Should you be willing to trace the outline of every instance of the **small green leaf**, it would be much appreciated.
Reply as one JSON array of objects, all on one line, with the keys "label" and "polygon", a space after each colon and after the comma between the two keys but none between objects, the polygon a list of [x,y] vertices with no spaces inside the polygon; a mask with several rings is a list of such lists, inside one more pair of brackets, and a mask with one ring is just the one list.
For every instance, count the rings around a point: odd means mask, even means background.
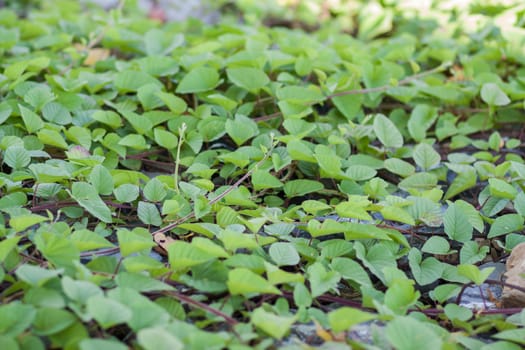
[{"label": "small green leaf", "polygon": [[142,87],[146,85],[151,84],[162,87],[162,84],[155,78],[147,73],[141,71],[127,70],[123,70],[125,71],[118,72],[114,80],[114,84],[118,91],[123,93],[137,91]]},{"label": "small green leaf", "polygon": [[360,310],[355,308],[345,307],[341,307],[336,310],[332,311],[328,314],[328,320],[333,331],[338,333],[343,331],[350,330],[352,326],[372,320],[376,318],[376,315],[366,312]]},{"label": "small green leaf", "polygon": [[195,93],[212,90],[218,85],[219,81],[219,74],[215,69],[207,67],[198,67],[193,69],[184,76],[177,87],[176,92],[179,93]]},{"label": "small green leaf", "polygon": [[420,143],[415,147],[413,152],[413,156],[415,163],[421,167],[425,171],[429,170],[435,167],[440,163],[441,159],[440,155],[435,151],[431,145],[424,143]]},{"label": "small green leaf", "polygon": [[104,195],[109,195],[113,192],[114,186],[114,182],[112,177],[108,169],[101,165],[95,165],[92,170],[88,177],[89,182],[93,185],[99,194]]},{"label": "small green leaf", "polygon": [[508,105],[511,101],[507,95],[497,84],[493,83],[487,83],[483,84],[480,92],[482,100],[490,106],[503,106]]},{"label": "small green leaf", "polygon": [[145,197],[148,201],[155,202],[159,202],[163,200],[166,196],[167,194],[165,187],[165,185],[156,177],[152,179],[144,186],[143,192]]},{"label": "small green leaf", "polygon": [[444,230],[447,235],[452,239],[461,242],[465,242],[469,241],[472,237],[473,227],[468,218],[462,210],[454,204],[450,204],[445,213],[443,218],[444,226]]},{"label": "small green leaf", "polygon": [[159,213],[158,209],[155,204],[142,201],[139,201],[137,211],[139,218],[144,224],[148,225],[159,226],[163,223]]},{"label": "small green leaf", "polygon": [[86,311],[93,317],[100,327],[106,329],[116,325],[128,322],[132,317],[132,310],[115,300],[99,295],[95,295],[88,299],[86,305]]},{"label": "small green leaf", "polygon": [[281,292],[269,282],[265,279],[246,268],[235,268],[229,272],[227,284],[229,290],[232,295],[248,295],[253,293],[272,294],[281,294]]},{"label": "small green leaf", "polygon": [[490,267],[480,270],[477,266],[469,264],[461,264],[457,266],[457,270],[460,275],[467,278],[479,286],[488,278],[493,271],[494,271],[495,267]]},{"label": "small green leaf", "polygon": [[269,254],[273,261],[279,266],[291,266],[296,265],[300,262],[300,257],[296,249],[292,243],[286,242],[277,242],[272,244],[271,243],[269,250]]},{"label": "small green leaf", "polygon": [[20,112],[28,133],[33,133],[43,128],[44,127],[44,123],[42,120],[36,113],[21,105],[18,105]]},{"label": "small green leaf", "polygon": [[487,238],[492,238],[513,232],[518,232],[522,230],[524,226],[524,219],[521,215],[517,214],[504,214],[506,215],[499,216],[492,224],[488,233]]},{"label": "small green leaf", "polygon": [[137,339],[139,344],[146,350],[184,350],[184,345],[179,338],[167,330],[161,327],[156,327],[152,328],[141,329],[137,334]]},{"label": "small green leaf", "polygon": [[176,148],[178,143],[178,138],[172,133],[163,129],[159,128],[155,128],[154,130],[154,134],[155,142],[160,146],[165,148],[169,150],[172,150]]},{"label": "small green leaf", "polygon": [[90,184],[85,182],[75,182],[72,186],[71,193],[71,197],[77,201],[79,205],[85,209],[91,214],[100,220],[107,223],[111,223],[112,221],[111,211],[98,195],[98,191]]},{"label": "small green leaf", "polygon": [[294,180],[286,182],[284,186],[284,191],[287,197],[292,197],[301,196],[310,193],[322,190],[325,187],[321,183],[313,180],[299,179],[301,180]]},{"label": "small green leaf", "polygon": [[228,119],[226,120],[225,129],[228,134],[234,141],[239,147],[241,145],[251,138],[257,135],[259,132],[257,125],[253,120],[241,114],[237,114],[234,120]]},{"label": "small green leaf", "polygon": [[126,229],[117,229],[117,235],[120,251],[123,257],[125,257],[131,254],[140,252],[145,251],[149,251],[152,247],[156,245],[148,231],[143,229],[139,230],[135,228],[132,232]]},{"label": "small green leaf", "polygon": [[490,194],[495,197],[510,199],[514,199],[519,192],[513,186],[506,182],[500,179],[493,178],[488,179],[489,185]]},{"label": "small green leaf", "polygon": [[392,121],[382,114],[377,114],[374,119],[373,127],[375,133],[377,137],[385,147],[390,148],[398,148],[403,146],[403,138],[396,126]]},{"label": "small green leaf", "polygon": [[21,169],[27,167],[31,161],[31,157],[30,154],[24,147],[15,145],[8,147],[5,151],[3,159],[6,164],[10,167],[15,170]]},{"label": "small green leaf", "polygon": [[414,109],[411,114],[408,123],[408,131],[415,141],[422,141],[426,136],[426,132],[434,123],[438,116],[437,109],[428,105],[422,104],[418,104]]},{"label": "small green leaf", "polygon": [[254,310],[251,316],[251,322],[258,328],[262,330],[272,337],[277,339],[281,339],[287,334],[290,329],[292,325],[296,320],[296,317],[289,317],[279,316],[272,313],[266,311],[261,307]]},{"label": "small green leaf", "polygon": [[226,70],[227,75],[229,80],[233,82],[234,84],[251,92],[256,93],[260,90],[259,89],[268,84],[270,81],[266,74],[260,69],[248,67],[242,67],[238,68],[230,68]]},{"label": "small green leaf", "polygon": [[443,345],[442,338],[433,330],[432,326],[428,325],[420,320],[407,316],[396,317],[396,318],[389,322],[386,328],[386,337],[395,349],[412,350],[418,350],[422,349],[429,350],[441,350]]},{"label": "small green leaf", "polygon": [[262,189],[275,188],[279,188],[283,186],[283,185],[275,176],[271,175],[268,171],[260,170],[255,170],[252,174],[251,180],[255,190],[258,191]]},{"label": "small green leaf", "polygon": [[398,158],[389,158],[384,161],[384,165],[387,170],[402,177],[407,177],[415,173],[415,167],[411,164],[405,161]]},{"label": "small green leaf", "polygon": [[112,111],[104,110],[96,110],[91,116],[91,118],[101,123],[109,126],[114,129],[117,129],[122,126],[122,121],[120,116],[116,113]]}]

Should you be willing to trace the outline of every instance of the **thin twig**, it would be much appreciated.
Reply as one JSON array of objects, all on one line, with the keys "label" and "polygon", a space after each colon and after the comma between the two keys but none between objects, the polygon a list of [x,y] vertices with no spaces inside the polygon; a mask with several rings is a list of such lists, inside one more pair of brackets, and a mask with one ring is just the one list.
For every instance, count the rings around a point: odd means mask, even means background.
[{"label": "thin twig", "polygon": [[[239,185],[252,175],[252,173],[266,161],[270,155],[274,147],[273,143],[272,146],[260,161],[256,163],[256,165],[245,174],[237,181],[225,191],[213,199],[209,200],[209,205],[212,205],[218,202],[234,190],[239,187]],[[191,211],[190,213],[168,225],[153,232],[152,233],[153,236],[165,233],[171,230],[195,216],[195,211]]]},{"label": "thin twig", "polygon": [[191,305],[205,311],[217,316],[223,318],[228,325],[232,327],[238,324],[238,321],[221,311],[210,306],[206,304],[191,298],[191,297],[187,296],[175,291],[163,291],[162,294],[173,297],[177,299],[181,302]]}]

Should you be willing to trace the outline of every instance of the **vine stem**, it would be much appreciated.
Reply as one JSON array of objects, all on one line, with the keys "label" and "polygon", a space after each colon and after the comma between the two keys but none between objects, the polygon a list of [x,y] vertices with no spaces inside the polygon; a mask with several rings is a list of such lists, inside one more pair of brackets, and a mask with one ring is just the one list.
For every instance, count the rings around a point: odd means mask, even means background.
[{"label": "vine stem", "polygon": [[338,92],[327,96],[328,99],[331,99],[335,97],[348,95],[363,94],[373,93],[378,92],[382,92],[394,87],[399,86],[405,85],[413,81],[424,77],[433,74],[441,72],[448,68],[451,64],[450,62],[446,62],[435,68],[419,73],[409,76],[401,80],[395,85],[385,85],[371,88],[350,90]]},{"label": "vine stem", "polygon": [[181,302],[188,304],[215,315],[220,317],[224,319],[227,324],[232,327],[238,324],[238,321],[221,311],[217,309],[213,308],[206,304],[191,298],[191,297],[187,296],[175,291],[163,291],[162,294],[173,297],[173,298],[177,299]]},{"label": "vine stem", "polygon": [[[272,147],[267,151],[262,159],[255,164],[251,169],[232,185],[226,190],[213,199],[209,200],[209,205],[212,205],[218,202],[230,193],[235,189],[239,187],[247,178],[251,176],[253,172],[265,162],[269,157],[271,153],[275,146],[272,138]],[[195,216],[195,210],[182,217],[168,225],[153,232],[152,231],[152,236],[165,233],[171,230]]]},{"label": "vine stem", "polygon": [[[409,76],[401,80],[395,85],[390,84],[377,87],[349,90],[337,92],[326,96],[326,99],[329,100],[339,96],[351,95],[364,94],[387,91],[389,89],[398,86],[406,85],[413,81],[424,77],[430,75],[441,72],[451,66],[452,62],[445,62],[439,66],[429,70]],[[253,119],[254,121],[259,122],[270,120],[278,117],[282,115],[282,112],[278,111],[268,115],[264,115]],[[309,105],[315,104],[314,102]]]}]

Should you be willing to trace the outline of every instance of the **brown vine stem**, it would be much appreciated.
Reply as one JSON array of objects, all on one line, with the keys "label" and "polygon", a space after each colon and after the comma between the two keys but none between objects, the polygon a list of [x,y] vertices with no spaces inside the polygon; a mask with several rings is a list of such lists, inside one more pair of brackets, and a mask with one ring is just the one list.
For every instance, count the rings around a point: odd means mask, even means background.
[{"label": "brown vine stem", "polygon": [[175,291],[163,291],[161,294],[172,297],[182,302],[193,306],[210,313],[214,315],[218,316],[224,319],[227,324],[232,327],[238,324],[238,321],[226,314],[221,311],[211,307],[208,305],[199,301],[195,300],[190,297]]},{"label": "brown vine stem", "polygon": [[[221,200],[235,189],[239,187],[246,179],[252,175],[252,173],[266,161],[270,155],[275,145],[272,139],[272,147],[267,151],[262,159],[256,163],[254,167],[251,169],[232,185],[225,191],[213,199],[209,200],[209,205],[213,205]],[[195,215],[195,211],[193,211],[183,217],[178,219],[172,223],[164,227],[152,232],[152,236],[165,233],[175,228],[179,225],[194,217]]]},{"label": "brown vine stem", "polygon": [[382,92],[394,87],[399,86],[405,85],[415,80],[417,80],[426,76],[441,72],[448,68],[451,64],[450,62],[446,62],[435,68],[416,74],[407,77],[401,80],[395,85],[387,85],[376,87],[371,88],[350,90],[338,92],[327,96],[328,99],[331,99],[335,97],[347,95],[364,94],[379,92]]},{"label": "brown vine stem", "polygon": [[[389,89],[398,86],[406,85],[414,81],[424,77],[430,75],[441,72],[445,70],[451,66],[452,62],[445,62],[439,66],[429,70],[409,76],[399,81],[398,81],[396,85],[391,85],[391,84],[375,87],[370,88],[349,90],[337,92],[326,96],[326,99],[329,100],[339,96],[351,95],[364,94],[387,91]],[[270,120],[278,117],[282,115],[282,112],[277,112],[270,114],[261,116],[253,119],[257,122]],[[309,104],[314,105],[315,103]]]}]

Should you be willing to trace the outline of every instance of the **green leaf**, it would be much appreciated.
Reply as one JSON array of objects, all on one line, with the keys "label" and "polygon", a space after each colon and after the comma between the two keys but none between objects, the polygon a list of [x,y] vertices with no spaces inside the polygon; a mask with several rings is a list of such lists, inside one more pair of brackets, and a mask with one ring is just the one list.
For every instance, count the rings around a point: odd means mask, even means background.
[{"label": "green leaf", "polygon": [[168,246],[168,252],[169,262],[172,268],[177,270],[186,269],[186,268],[201,264],[210,260],[223,256],[223,252],[219,251],[204,249],[186,242],[180,241],[176,241]]},{"label": "green leaf", "polygon": [[6,258],[14,248],[15,248],[22,237],[23,236],[14,236],[12,237],[6,238],[1,241],[0,242],[0,261],[5,261]]},{"label": "green leaf", "polygon": [[67,125],[71,123],[72,119],[71,115],[68,109],[61,104],[56,102],[47,103],[43,108],[42,112],[44,119],[52,123],[60,125]]},{"label": "green leaf", "polygon": [[154,138],[156,143],[160,146],[169,150],[172,150],[176,148],[178,143],[178,138],[172,133],[163,129],[159,128],[155,128],[154,131]]},{"label": "green leaf", "polygon": [[402,177],[407,177],[415,173],[415,167],[411,164],[405,161],[398,158],[389,158],[384,161],[384,165],[387,170]]},{"label": "green leaf", "polygon": [[86,310],[89,315],[93,317],[100,327],[106,329],[116,325],[128,322],[132,317],[132,311],[127,306],[120,303],[119,302],[100,295],[96,295],[88,298],[86,305]]},{"label": "green leaf", "polygon": [[279,266],[291,266],[296,265],[300,262],[300,257],[296,249],[292,243],[286,242],[277,242],[272,244],[271,243],[269,250],[269,254],[273,261]]},{"label": "green leaf", "polygon": [[[376,176],[377,172],[376,170],[375,170],[371,167],[363,165],[350,165],[346,170],[344,173],[344,176],[349,179],[355,181],[361,181],[368,180]],[[325,162],[327,162],[327,160],[325,157]]]},{"label": "green leaf", "polygon": [[473,187],[476,185],[477,177],[476,172],[474,169],[467,171],[458,174],[449,186],[445,194],[444,199],[449,199],[464,191]]},{"label": "green leaf", "polygon": [[419,292],[415,291],[414,286],[414,281],[407,279],[401,278],[399,279],[395,279],[389,286],[385,293],[384,300],[385,305],[396,314],[401,315],[406,314],[407,310],[415,304],[416,304],[420,296]]},{"label": "green leaf", "polygon": [[10,219],[9,223],[12,228],[17,232],[21,232],[32,226],[40,223],[49,220],[49,218],[34,214],[27,214],[23,215],[19,215]]},{"label": "green leaf", "polygon": [[88,339],[84,339],[80,341],[79,346],[80,350],[102,350],[100,349],[109,350],[128,350],[128,347],[122,343],[115,340],[99,339],[93,338]]},{"label": "green leaf", "polygon": [[218,85],[219,81],[219,74],[215,69],[207,67],[197,67],[188,72],[182,79],[177,87],[176,92],[179,93],[195,93],[212,90]]},{"label": "green leaf", "polygon": [[286,182],[284,186],[284,191],[287,197],[291,197],[302,196],[306,194],[319,191],[325,188],[320,182],[311,180],[303,179],[299,180],[294,180]]},{"label": "green leaf", "polygon": [[128,203],[132,202],[137,199],[139,194],[139,190],[138,186],[132,184],[126,183],[127,184],[123,184],[118,187],[114,189],[114,193],[117,200],[121,202]]},{"label": "green leaf", "polygon": [[225,129],[229,136],[233,139],[235,143],[239,146],[243,144],[252,137],[256,136],[259,132],[257,125],[253,120],[241,114],[237,114],[234,120],[228,119],[226,120]]},{"label": "green leaf", "polygon": [[272,294],[281,294],[281,292],[265,279],[246,268],[235,268],[228,273],[228,278],[227,285],[229,290],[232,295],[248,295],[253,293]]},{"label": "green leaf", "polygon": [[437,184],[437,179],[435,175],[431,173],[427,173],[423,172],[424,173],[418,173],[411,175],[403,180],[398,184],[399,188],[408,192],[418,192],[433,189]]},{"label": "green leaf", "polygon": [[430,284],[434,282],[442,276],[444,269],[444,265],[434,257],[430,257],[423,260],[421,252],[417,248],[412,248],[409,253],[408,258],[410,267],[415,280],[418,284],[422,286]]},{"label": "green leaf", "polygon": [[308,279],[310,283],[310,288],[312,297],[317,297],[327,292],[331,289],[335,289],[337,285],[341,278],[341,275],[336,271],[327,271],[325,267],[321,263],[317,262],[307,267],[307,273]]},{"label": "green leaf", "polygon": [[76,321],[76,317],[71,313],[65,310],[48,307],[45,307],[38,309],[35,319],[33,323],[33,330],[35,334],[43,336],[56,334],[64,330],[71,325]]},{"label": "green leaf", "polygon": [[88,177],[89,181],[97,191],[98,194],[105,195],[109,195],[113,192],[114,186],[114,182],[112,177],[108,169],[101,165],[95,165],[92,170]]},{"label": "green leaf", "polygon": [[494,197],[510,199],[514,199],[519,192],[513,186],[506,182],[500,179],[495,178],[491,178],[488,180],[490,193]]},{"label": "green leaf", "polygon": [[137,334],[137,339],[139,344],[146,350],[184,350],[184,345],[179,338],[165,329],[160,327],[155,327],[151,328],[141,329]]},{"label": "green leaf", "polygon": [[411,114],[407,125],[409,133],[413,137],[415,141],[422,141],[426,136],[426,132],[434,123],[438,116],[436,108],[431,106],[422,104],[418,104],[414,109]]},{"label": "green leaf", "polygon": [[23,106],[19,104],[18,106],[27,131],[29,133],[33,133],[43,128],[44,127],[44,123],[40,117],[34,112]]},{"label": "green leaf", "polygon": [[42,129],[37,132],[37,136],[38,138],[43,144],[53,146],[62,149],[67,150],[69,147],[67,143],[65,141],[63,137],[58,131],[49,129]]},{"label": "green leaf", "polygon": [[102,248],[106,248],[113,247],[113,244],[100,235],[92,231],[85,229],[80,229],[82,230],[77,230],[71,234],[70,239],[73,244],[77,247],[79,251],[85,251],[97,249]]},{"label": "green leaf", "polygon": [[413,152],[413,156],[415,163],[419,166],[425,171],[429,170],[439,165],[441,159],[439,154],[435,151],[431,145],[424,143],[420,143],[415,147]]},{"label": "green leaf", "polygon": [[0,305],[0,334],[7,336],[15,337],[23,333],[32,323],[36,315],[36,311],[33,306],[25,305],[18,301],[7,303]]},{"label": "green leaf", "polygon": [[492,238],[496,237],[513,232],[518,232],[522,230],[524,226],[524,220],[522,216],[518,214],[504,214],[506,215],[499,216],[492,224],[488,233],[487,238]]},{"label": "green leaf", "polygon": [[159,202],[163,200],[166,196],[167,194],[165,187],[165,185],[156,177],[152,179],[144,186],[143,193],[145,197],[148,201],[155,202]]},{"label": "green leaf", "polygon": [[447,235],[452,239],[461,242],[465,242],[469,241],[472,237],[473,227],[468,218],[462,210],[454,204],[450,204],[445,213],[443,218],[444,226],[444,230]]},{"label": "green leaf", "polygon": [[386,206],[381,209],[380,212],[384,219],[392,221],[395,221],[403,223],[410,225],[415,225],[415,221],[413,217],[405,210],[401,208],[393,206]]},{"label": "green leaf", "polygon": [[126,229],[117,229],[117,236],[119,244],[120,252],[123,257],[129,256],[131,254],[149,250],[156,245],[153,241],[152,237],[149,231],[143,229],[141,230],[134,229],[132,232]]},{"label": "green leaf", "polygon": [[23,147],[16,145],[14,145],[7,148],[4,153],[3,160],[8,166],[15,170],[21,169],[27,167],[31,161],[31,157],[29,152]]},{"label": "green leaf", "polygon": [[226,70],[227,75],[229,80],[233,82],[236,85],[249,91],[253,93],[258,93],[259,89],[267,85],[270,81],[266,74],[261,69],[246,67],[242,67],[238,68],[230,68]]},{"label": "green leaf", "polygon": [[296,320],[296,317],[289,317],[279,316],[272,313],[266,311],[261,307],[253,311],[251,318],[251,322],[258,328],[262,330],[269,335],[274,338],[278,339],[282,339],[289,331],[291,327]]},{"label": "green leaf", "polygon": [[258,191],[262,189],[275,188],[279,188],[283,186],[283,185],[275,176],[271,175],[268,171],[260,170],[255,170],[252,174],[251,178],[254,189]]},{"label": "green leaf", "polygon": [[486,83],[482,85],[480,94],[483,101],[490,106],[503,106],[508,105],[511,101],[505,92],[501,90],[501,89],[497,84],[493,83]]},{"label": "green leaf", "polygon": [[390,343],[397,349],[410,350],[418,350],[422,349],[431,350],[441,350],[442,348],[443,342],[440,336],[434,332],[430,325],[408,316],[404,316],[400,317],[397,317],[388,323],[386,330],[386,336]]},{"label": "green leaf", "polygon": [[467,278],[479,286],[488,278],[493,271],[494,271],[495,267],[490,267],[480,270],[477,266],[468,264],[461,264],[457,266],[457,272],[462,276]]},{"label": "green leaf", "polygon": [[137,91],[142,87],[146,85],[151,84],[161,87],[163,86],[157,79],[150,75],[144,72],[140,71],[128,70],[123,70],[125,71],[118,72],[114,80],[114,84],[118,91],[123,93]]},{"label": "green leaf", "polygon": [[341,173],[341,160],[336,154],[333,149],[325,145],[317,145],[314,150],[314,156],[318,164],[321,169],[327,176],[322,177],[338,177]]},{"label": "green leaf", "polygon": [[47,282],[52,279],[60,275],[64,271],[60,269],[54,270],[45,269],[41,267],[32,265],[25,264],[16,269],[16,276],[21,280],[27,283],[32,286],[43,286]]},{"label": "green leaf", "polygon": [[450,245],[448,241],[444,238],[439,236],[432,236],[426,241],[421,249],[422,252],[433,254],[437,254],[444,255],[449,254],[451,253],[450,249]]},{"label": "green leaf", "polygon": [[355,120],[361,110],[361,106],[363,101],[363,95],[359,94],[353,95],[347,95],[337,96],[332,99],[333,103],[342,114],[349,120]]},{"label": "green leaf", "polygon": [[139,218],[144,224],[148,225],[159,226],[162,224],[162,220],[160,216],[159,211],[155,204],[142,201],[139,201],[137,211]]},{"label": "green leaf", "polygon": [[91,118],[101,123],[109,126],[114,129],[117,129],[122,126],[122,121],[120,116],[116,113],[112,111],[102,110],[96,110],[91,116]]},{"label": "green leaf", "polygon": [[345,279],[351,280],[360,285],[369,287],[372,286],[372,283],[368,273],[359,263],[349,258],[342,257],[338,257],[333,259],[330,265],[333,270],[338,272]]},{"label": "green leaf", "polygon": [[445,313],[445,314],[450,320],[454,320],[467,321],[473,316],[473,314],[472,310],[471,310],[466,307],[450,303],[446,305],[444,309]]},{"label": "green leaf", "polygon": [[330,326],[334,332],[338,333],[343,331],[350,330],[352,326],[372,320],[376,318],[376,315],[366,312],[360,310],[355,308],[345,307],[341,307],[336,310],[332,311],[328,314],[328,319]]},{"label": "green leaf", "polygon": [[398,148],[403,146],[403,138],[396,126],[392,121],[382,114],[377,114],[374,119],[373,127],[375,133],[377,137],[384,146],[388,148]]},{"label": "green leaf", "polygon": [[85,209],[91,214],[100,220],[107,223],[112,223],[112,218],[111,211],[98,195],[98,191],[90,184],[85,182],[75,182],[72,186],[71,192],[70,193],[72,198],[76,200],[80,206],[81,206]]}]

